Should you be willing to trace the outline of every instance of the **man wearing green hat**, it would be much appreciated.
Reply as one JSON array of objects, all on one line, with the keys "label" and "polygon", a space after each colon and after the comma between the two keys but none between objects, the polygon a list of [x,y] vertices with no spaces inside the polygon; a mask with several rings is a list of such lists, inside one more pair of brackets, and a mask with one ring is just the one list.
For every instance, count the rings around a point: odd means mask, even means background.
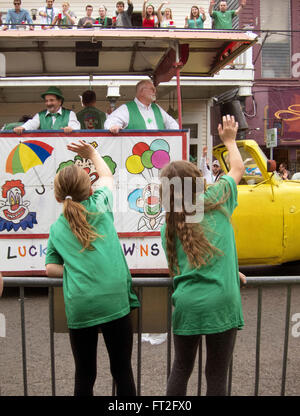
[{"label": "man wearing green hat", "polygon": [[14,128],[14,132],[21,135],[26,130],[58,130],[63,129],[65,134],[70,133],[74,130],[80,129],[80,124],[74,112],[63,107],[62,106],[64,98],[60,89],[56,87],[49,87],[47,91],[41,95],[45,103],[46,109],[38,113],[30,120],[29,120],[22,125]]}]

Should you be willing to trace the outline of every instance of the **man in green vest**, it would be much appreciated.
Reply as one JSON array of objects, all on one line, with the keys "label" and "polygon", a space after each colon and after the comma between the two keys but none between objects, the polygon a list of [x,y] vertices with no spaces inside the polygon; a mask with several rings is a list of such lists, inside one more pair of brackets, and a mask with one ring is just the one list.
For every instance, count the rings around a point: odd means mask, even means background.
[{"label": "man in green vest", "polygon": [[219,6],[219,10],[217,11],[213,11],[214,6],[216,1],[212,0],[210,1],[209,12],[210,16],[214,19],[214,29],[217,30],[227,30],[225,29],[231,30],[233,29],[232,25],[232,21],[233,17],[238,15],[242,9],[246,4],[246,0],[241,0],[241,2],[239,6],[236,10],[228,10],[228,8],[227,1],[220,1]]},{"label": "man in green vest", "polygon": [[26,122],[22,125],[14,128],[14,132],[21,135],[26,130],[63,130],[66,134],[70,133],[74,130],[80,130],[80,124],[74,112],[63,107],[62,106],[64,98],[60,89],[56,87],[49,87],[47,91],[41,95],[45,103],[46,109],[38,113],[31,119]]},{"label": "man in green vest", "polygon": [[82,95],[82,103],[84,107],[81,111],[77,112],[76,116],[81,125],[81,129],[104,129],[104,123],[106,119],[106,114],[96,108],[96,93],[92,90],[85,90]]},{"label": "man in green vest", "polygon": [[118,134],[121,129],[136,130],[178,130],[179,126],[177,122],[159,106],[154,103],[156,100],[156,88],[150,80],[141,80],[136,87],[136,96],[134,100],[122,105],[109,115],[104,124],[104,128],[110,130],[111,133]]}]

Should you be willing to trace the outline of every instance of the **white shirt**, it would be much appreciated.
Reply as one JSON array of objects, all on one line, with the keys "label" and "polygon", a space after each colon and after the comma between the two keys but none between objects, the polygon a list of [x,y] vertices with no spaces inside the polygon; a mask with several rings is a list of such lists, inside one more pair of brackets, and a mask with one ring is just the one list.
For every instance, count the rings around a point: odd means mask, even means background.
[{"label": "white shirt", "polygon": [[200,168],[202,172],[203,177],[206,179],[206,183],[209,184],[211,184],[215,182],[215,180],[210,170],[208,169],[207,164],[206,157],[201,157],[200,162]]},{"label": "white shirt", "polygon": [[[22,126],[26,130],[38,130],[40,126],[39,112],[35,114],[33,118],[25,122]],[[70,127],[74,130],[80,130],[81,128],[80,122],[77,119],[76,114],[72,111],[70,111],[70,113],[68,125]],[[52,116],[52,126],[55,122],[56,118]],[[58,113],[62,114],[62,108],[61,106],[57,112]],[[46,115],[50,112],[48,111],[47,110]]]},{"label": "white shirt", "polygon": [[[59,9],[58,9],[54,7],[51,9],[49,9],[45,6],[38,9],[38,14],[39,16],[41,25],[51,25],[53,20],[59,13]],[[41,16],[39,14],[41,12],[47,13],[47,17]]]},{"label": "white shirt", "polygon": [[[113,126],[119,126],[123,129],[127,127],[129,123],[129,114],[128,109],[126,104],[123,104],[109,115],[104,124],[104,129],[109,129]],[[147,106],[142,103],[136,98],[134,100],[136,103],[140,112],[143,117],[146,124],[146,130],[158,130],[155,117],[151,105]],[[165,125],[165,129],[170,130],[178,130],[179,126],[177,122],[167,113],[159,106],[158,106],[161,112],[163,120]]]}]

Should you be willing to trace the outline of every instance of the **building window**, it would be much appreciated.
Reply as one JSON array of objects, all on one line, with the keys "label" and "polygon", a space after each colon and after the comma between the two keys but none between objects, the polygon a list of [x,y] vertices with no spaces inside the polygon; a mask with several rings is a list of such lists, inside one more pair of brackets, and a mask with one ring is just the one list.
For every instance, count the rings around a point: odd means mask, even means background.
[{"label": "building window", "polygon": [[184,129],[189,129],[190,131],[190,139],[197,139],[198,137],[198,124],[196,123],[191,123],[189,124],[183,124],[182,127]]},{"label": "building window", "polygon": [[[284,2],[284,8],[282,0],[265,0],[260,2],[261,30],[270,30],[270,33],[262,33],[262,39],[265,40],[262,49],[262,78],[289,78],[291,75],[291,50],[290,33],[278,32],[279,31],[289,30],[291,26],[290,21],[290,1]],[[281,13],[277,13],[279,9]]]},{"label": "building window", "polygon": [[190,161],[197,164],[198,158],[198,124],[196,123],[192,123],[188,124],[183,124],[182,128],[185,129],[189,129],[190,137],[189,157]]}]

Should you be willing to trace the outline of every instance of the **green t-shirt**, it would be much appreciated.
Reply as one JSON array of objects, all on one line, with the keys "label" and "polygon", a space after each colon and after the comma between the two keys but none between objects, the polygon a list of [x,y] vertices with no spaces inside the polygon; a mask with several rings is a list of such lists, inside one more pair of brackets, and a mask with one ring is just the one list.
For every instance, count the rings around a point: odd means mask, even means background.
[{"label": "green t-shirt", "polygon": [[195,28],[202,29],[203,29],[203,25],[204,21],[203,22],[202,14],[200,14],[199,18],[195,19],[188,19],[188,28],[195,29]]},{"label": "green t-shirt", "polygon": [[63,285],[64,301],[68,327],[73,329],[93,326],[120,318],[128,314],[131,308],[139,307],[139,302],[131,287],[132,279],[113,223],[112,204],[112,192],[106,187],[102,187],[82,203],[89,212],[96,213],[88,216],[89,222],[102,237],[93,242],[94,251],[87,250],[81,251],[82,246],[71,231],[68,221],[62,214],[50,228],[46,259],[46,264],[64,264]]},{"label": "green t-shirt", "polygon": [[106,114],[103,112],[94,107],[86,106],[88,107],[86,107],[76,114],[77,118],[81,125],[81,129],[103,129],[104,127],[104,123],[106,119]]},{"label": "green t-shirt", "polygon": [[[237,204],[237,188],[233,178],[223,175],[216,184],[209,186],[203,198],[215,201],[230,191],[230,196],[222,206],[224,210],[216,210],[205,212],[202,222],[207,239],[216,247],[222,251],[223,255],[216,254],[209,263],[197,269],[191,268],[179,238],[176,238],[176,249],[180,274],[174,277],[174,292],[172,298],[174,309],[172,317],[173,333],[179,335],[190,335],[219,333],[234,328],[241,329],[244,325],[240,293],[240,288],[238,268],[238,262],[234,234],[230,218]],[[165,223],[161,230],[162,244],[166,254]]]},{"label": "green t-shirt", "polygon": [[214,29],[218,30],[221,29],[232,29],[232,20],[235,15],[235,10],[228,10],[224,12],[218,11],[213,11],[212,16],[214,20]]}]

